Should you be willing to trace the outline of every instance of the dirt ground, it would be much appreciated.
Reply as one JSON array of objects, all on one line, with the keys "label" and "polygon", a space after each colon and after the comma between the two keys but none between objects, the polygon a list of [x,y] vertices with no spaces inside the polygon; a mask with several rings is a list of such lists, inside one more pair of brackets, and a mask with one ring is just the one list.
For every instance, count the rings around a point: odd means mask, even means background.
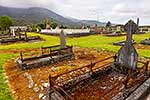
[{"label": "dirt ground", "polygon": [[135,48],[140,49],[150,50],[150,46],[148,45],[139,44],[135,44]]},{"label": "dirt ground", "polygon": [[118,93],[124,88],[124,86],[122,82],[125,76],[125,75],[113,73],[108,73],[108,74],[103,76],[99,78],[95,81],[87,86],[88,88],[79,89],[73,94],[74,100],[109,100]]},{"label": "dirt ground", "polygon": [[[32,69],[23,71],[19,69],[15,63],[15,58],[4,64],[3,68],[4,68],[6,78],[8,79],[8,83],[12,96],[17,100],[42,100],[41,96],[45,95],[45,91],[44,91],[48,84],[48,77],[49,75],[54,76],[61,74],[80,67],[87,65],[91,63],[91,61],[94,62],[104,59],[113,55],[115,55],[114,54],[104,51],[93,49],[85,48],[81,48],[75,47],[74,50],[75,56],[75,60],[59,62],[59,63],[41,67],[39,68]],[[100,95],[102,97],[101,100],[108,100],[113,96],[118,93],[119,90],[123,88],[122,79],[125,76],[120,75],[116,76],[115,74],[109,74],[96,81],[86,89],[80,89],[73,93],[73,96],[75,100],[99,100]],[[24,52],[24,56],[31,56],[41,54],[41,51],[37,49],[27,49],[25,50],[1,50],[0,53],[19,53],[20,51]],[[113,61],[113,59],[112,58],[111,61],[109,60],[96,64],[95,67],[98,66],[102,65],[109,62]],[[150,66],[149,69],[150,71]],[[112,91],[114,92],[109,92]],[[99,95],[97,96],[94,95]],[[87,99],[84,98],[86,97]]]},{"label": "dirt ground", "polygon": [[[74,50],[75,56],[75,60],[69,61],[60,62],[60,63],[42,67],[23,71],[18,68],[15,63],[15,59],[10,60],[9,62],[5,63],[3,67],[4,67],[5,75],[8,80],[9,88],[10,86],[10,91],[13,96],[16,100],[40,100],[41,96],[45,94],[44,88],[45,88],[48,83],[48,77],[50,73],[53,76],[69,71],[73,69],[78,68],[91,63],[91,61],[94,62],[98,61],[98,60],[106,58],[113,55],[114,54],[108,53],[110,52],[84,48],[86,49],[80,48],[75,48]],[[32,55],[36,55],[41,53],[40,51],[36,49],[32,50],[33,49],[30,49],[26,50],[21,50],[25,52],[27,56],[29,52],[31,56]],[[11,50],[7,51],[0,51],[3,52],[16,53],[21,52],[18,50]],[[106,63],[105,61],[104,63]],[[101,66],[101,63],[100,64]]]}]

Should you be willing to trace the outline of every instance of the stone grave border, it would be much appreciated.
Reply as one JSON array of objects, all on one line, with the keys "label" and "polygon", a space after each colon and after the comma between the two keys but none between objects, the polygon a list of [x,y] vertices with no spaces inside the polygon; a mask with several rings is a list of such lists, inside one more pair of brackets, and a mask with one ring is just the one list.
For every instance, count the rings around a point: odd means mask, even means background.
[{"label": "stone grave border", "polygon": [[[17,65],[18,67],[19,65],[19,68],[23,70],[28,69],[30,69],[40,67],[47,65],[48,65],[59,62],[66,60],[70,60],[74,59],[73,48],[72,46],[67,46],[64,48],[60,48],[60,45],[54,45],[56,46],[42,47],[41,48],[41,55],[29,57],[23,57],[23,53],[21,51],[20,56],[20,57],[15,60],[17,61],[15,61]],[[49,50],[49,52],[48,53],[44,53],[44,50]]]}]

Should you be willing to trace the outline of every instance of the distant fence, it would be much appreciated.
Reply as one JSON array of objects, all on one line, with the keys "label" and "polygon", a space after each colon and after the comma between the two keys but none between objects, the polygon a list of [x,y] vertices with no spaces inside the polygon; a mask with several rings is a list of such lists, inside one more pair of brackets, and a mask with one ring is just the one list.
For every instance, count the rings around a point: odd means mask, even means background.
[{"label": "distant fence", "polygon": [[45,29],[41,30],[41,33],[53,33],[58,34],[62,31],[60,30],[63,30],[65,34],[73,34],[86,33],[90,33],[90,29],[51,29],[53,30],[48,29]]}]

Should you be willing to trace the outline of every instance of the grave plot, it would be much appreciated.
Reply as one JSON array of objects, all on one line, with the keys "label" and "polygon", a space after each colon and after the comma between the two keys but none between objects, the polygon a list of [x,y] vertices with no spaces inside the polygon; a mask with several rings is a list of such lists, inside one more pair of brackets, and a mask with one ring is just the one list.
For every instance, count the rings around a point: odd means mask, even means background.
[{"label": "grave plot", "polygon": [[[42,100],[42,97],[44,100],[46,93],[45,95],[45,90],[49,84],[48,77],[50,73],[52,77],[55,77],[62,74],[85,66],[91,64],[91,60],[93,63],[110,57],[114,54],[108,52],[94,49],[84,48],[74,47],[73,49],[75,57],[75,59],[70,61],[64,60],[66,61],[55,63],[50,65],[42,66],[44,67],[35,68],[28,70],[20,70],[20,69],[14,62],[15,59],[13,59],[5,64],[3,67],[5,72],[5,74],[8,80],[9,88],[10,86],[10,91],[13,97],[17,100],[31,100],[29,99],[38,100]],[[104,64],[110,63],[113,60],[108,60],[101,63],[100,62],[95,66],[100,66]],[[37,49],[36,50],[38,53],[39,54],[42,52]],[[30,51],[29,49],[30,53],[34,53],[31,49]],[[27,50],[26,50],[27,52],[29,51]],[[18,50],[17,52],[19,52]]]},{"label": "grave plot", "polygon": [[[137,25],[131,20],[125,25],[125,29],[127,33],[127,37],[125,45],[123,45],[116,56],[111,56],[105,59],[97,61],[98,62],[92,62],[89,64],[85,66],[59,75],[53,76],[49,75],[49,85],[47,89],[48,90],[47,94],[45,98],[52,100],[112,100],[124,100],[132,95],[133,92],[137,90],[144,81],[149,78],[148,63],[147,61],[139,61],[138,59],[138,55],[132,43],[132,33],[134,33],[137,29]],[[114,57],[114,61],[108,63],[102,64],[103,61],[106,61]],[[97,63],[101,63],[100,65],[96,66]],[[144,90],[140,92],[144,93]]]},{"label": "grave plot", "polygon": [[42,66],[51,64],[60,62],[66,60],[70,60],[74,59],[74,55],[73,53],[72,46],[65,46],[64,48],[60,48],[60,45],[56,45],[56,46],[45,47],[41,47],[41,55],[33,56],[29,57],[25,57],[24,59],[23,54],[24,53],[20,53],[20,58],[16,59],[16,62],[20,69],[24,70],[26,69],[30,69],[38,67],[42,67]]},{"label": "grave plot", "polygon": [[117,32],[112,32],[114,33],[110,32],[112,33],[110,33],[105,34],[104,32],[105,36],[113,37],[118,36],[125,36],[126,34],[125,33]]},{"label": "grave plot", "polygon": [[[114,42],[113,45],[120,46],[126,45],[125,44],[126,41],[121,41],[119,42]],[[136,44],[137,43],[133,40],[132,39],[132,44]]]},{"label": "grave plot", "polygon": [[66,43],[66,39],[65,35],[63,31],[61,31],[60,36],[60,45],[51,46],[47,47],[41,47],[41,54],[36,56],[25,57],[24,59],[22,51],[20,54],[20,58],[17,58],[15,62],[16,62],[16,63],[19,67],[19,68],[23,70],[28,69],[36,68],[37,67],[41,67],[45,65],[49,65],[55,63],[61,62],[65,60],[73,60],[74,58],[73,47],[71,46],[67,46]]},{"label": "grave plot", "polygon": [[18,42],[28,42],[41,41],[42,39],[38,36],[28,36],[27,33],[27,27],[23,26],[25,27],[17,26],[19,27],[10,27],[10,31],[11,29],[10,33],[6,34],[1,34],[0,37],[0,44],[8,44]]},{"label": "grave plot", "polygon": [[142,40],[140,43],[144,45],[150,45],[150,38],[148,39]]},{"label": "grave plot", "polygon": [[[51,92],[47,92],[47,99],[45,100],[49,100],[49,95],[51,98],[51,100],[58,100],[56,99],[63,100],[106,100],[110,100],[117,97],[119,93],[122,93],[128,95],[121,98],[123,98],[123,99],[127,98],[129,94],[133,92],[139,85],[146,80],[148,76],[147,76],[144,74],[138,75],[141,77],[138,77],[138,76],[130,80],[130,84],[128,81],[128,88],[126,89],[124,84],[122,84],[126,82],[126,75],[122,73],[118,73],[111,68],[112,66],[111,67],[112,61],[111,63],[113,57],[108,57],[108,58],[101,60],[95,63],[92,63],[83,67],[55,76],[51,77],[51,75],[49,78],[50,88],[45,88]],[[102,64],[103,61],[108,62]],[[111,59],[111,61],[108,61],[106,60]]]}]

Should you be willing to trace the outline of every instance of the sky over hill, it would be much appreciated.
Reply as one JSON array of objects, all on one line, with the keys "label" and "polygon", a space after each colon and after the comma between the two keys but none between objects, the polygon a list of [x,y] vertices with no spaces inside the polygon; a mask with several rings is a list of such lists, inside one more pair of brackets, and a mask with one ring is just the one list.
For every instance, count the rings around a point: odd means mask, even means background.
[{"label": "sky over hill", "polygon": [[[123,23],[123,24],[129,19],[137,20],[136,19],[138,16],[140,19],[140,24],[150,24],[150,19],[149,21],[150,15],[150,8],[149,3],[150,5],[150,0],[0,0],[0,5],[4,6],[15,7],[44,7],[56,12],[57,13],[62,15],[79,19],[84,19],[97,20],[106,22],[110,20],[111,21],[114,23]],[[97,17],[98,16],[100,17]]]}]

